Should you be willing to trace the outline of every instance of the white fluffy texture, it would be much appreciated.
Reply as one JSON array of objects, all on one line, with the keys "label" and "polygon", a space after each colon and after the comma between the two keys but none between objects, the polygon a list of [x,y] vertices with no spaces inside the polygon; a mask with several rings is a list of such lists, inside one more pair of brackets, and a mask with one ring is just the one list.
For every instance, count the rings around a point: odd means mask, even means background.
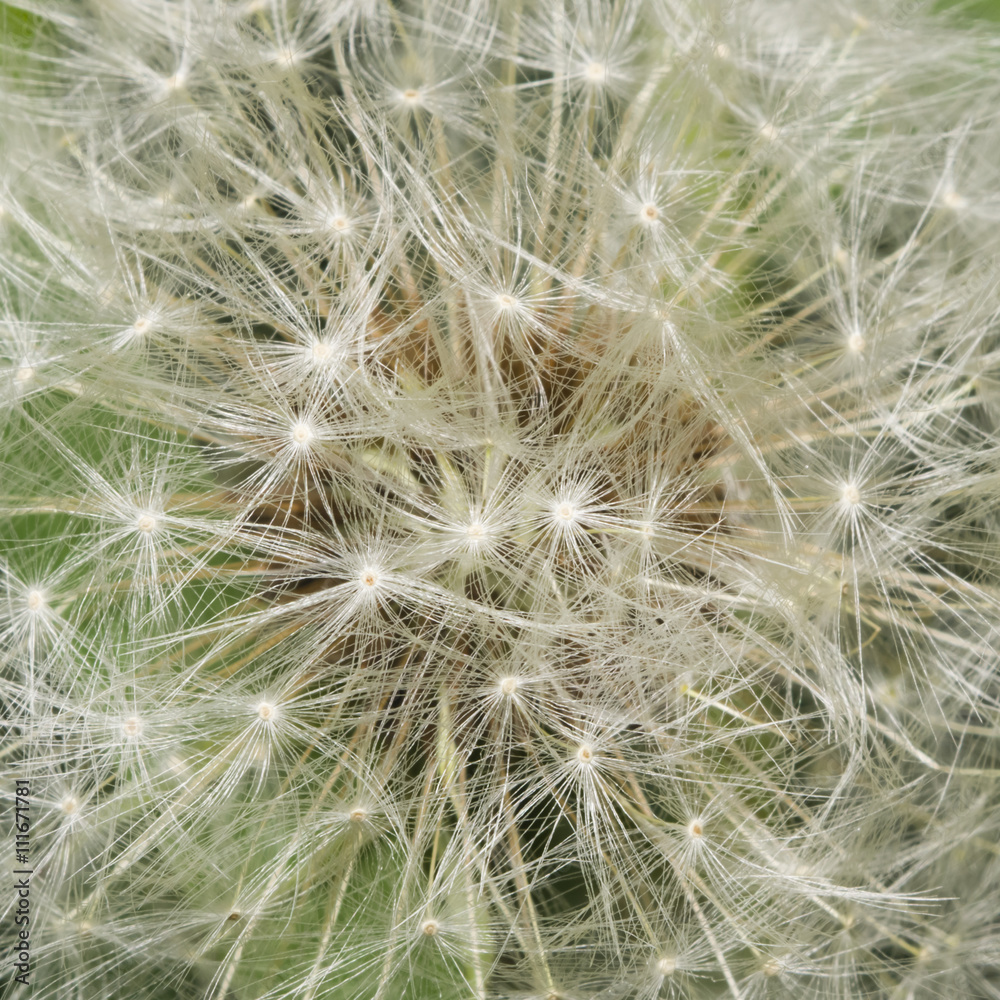
[{"label": "white fluffy texture", "polygon": [[997,997],[1000,552],[1000,291],[995,265],[999,250],[1000,60],[994,38],[898,4],[666,0],[504,2],[20,0],[37,18],[29,50],[11,32],[0,97],[0,443],[4,797],[12,805],[14,775],[31,777],[33,999],[375,1000]]}]

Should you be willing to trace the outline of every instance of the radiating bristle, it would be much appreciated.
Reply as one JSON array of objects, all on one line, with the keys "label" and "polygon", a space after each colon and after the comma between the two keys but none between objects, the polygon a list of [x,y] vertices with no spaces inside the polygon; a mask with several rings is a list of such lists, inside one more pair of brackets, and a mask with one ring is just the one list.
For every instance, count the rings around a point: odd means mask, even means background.
[{"label": "radiating bristle", "polygon": [[4,703],[3,790],[14,829],[21,778],[30,783],[30,844],[22,862],[7,835],[6,870],[29,867],[32,1000],[558,1000],[997,997],[1000,560],[1000,199],[1000,59],[994,33],[915,4],[696,0],[17,0],[0,8],[0,693]]}]

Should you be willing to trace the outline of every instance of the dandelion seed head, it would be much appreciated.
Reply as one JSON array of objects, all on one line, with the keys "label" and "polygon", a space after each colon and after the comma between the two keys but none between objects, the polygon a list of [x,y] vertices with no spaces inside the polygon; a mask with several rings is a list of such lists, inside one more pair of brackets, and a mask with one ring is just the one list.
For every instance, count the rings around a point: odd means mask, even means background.
[{"label": "dandelion seed head", "polygon": [[141,736],[143,729],[143,725],[141,719],[136,716],[130,716],[123,721],[121,725],[122,736],[127,740],[134,740]]},{"label": "dandelion seed head", "polygon": [[557,524],[562,525],[568,525],[574,523],[578,517],[578,511],[576,507],[568,501],[560,501],[554,507],[553,511]]},{"label": "dandelion seed head", "polygon": [[846,349],[849,354],[855,355],[859,355],[864,352],[866,345],[866,340],[859,331],[855,330],[848,335],[845,343]]},{"label": "dandelion seed head", "polygon": [[659,975],[666,977],[672,976],[675,972],[677,968],[676,958],[668,955],[659,958],[656,964],[656,970]]},{"label": "dandelion seed head", "polygon": [[307,419],[299,419],[292,424],[290,435],[294,446],[299,449],[306,449],[314,439],[315,435],[315,431],[311,422]]},{"label": "dandelion seed head", "polygon": [[521,682],[519,678],[514,676],[508,676],[501,679],[499,683],[499,688],[501,695],[507,698],[513,697],[517,692],[521,686]]},{"label": "dandelion seed head", "polygon": [[341,212],[336,212],[329,217],[328,223],[328,227],[337,237],[342,237],[350,235],[354,228],[354,224],[348,216]]},{"label": "dandelion seed head", "polygon": [[189,75],[183,71],[178,71],[171,75],[161,79],[159,86],[159,91],[161,99],[168,99],[173,96],[184,90]]},{"label": "dandelion seed head", "polygon": [[758,135],[767,142],[774,142],[779,137],[780,129],[773,122],[767,121],[760,125],[758,129]]},{"label": "dandelion seed head", "polygon": [[334,358],[335,354],[334,346],[330,341],[324,340],[316,340],[308,349],[309,356],[316,365],[326,365]]},{"label": "dandelion seed head", "polygon": [[767,958],[762,964],[761,968],[761,972],[765,977],[772,978],[784,971],[784,963],[780,960],[772,956]]},{"label": "dandelion seed head", "polygon": [[300,55],[291,46],[283,46],[276,49],[273,54],[272,61],[283,69],[288,70],[294,68],[300,59]]},{"label": "dandelion seed head", "polygon": [[[259,994],[258,959],[278,916],[294,931],[267,975],[308,997],[404,988],[436,994],[542,996],[768,992],[801,971],[805,993],[847,995],[861,983],[901,997],[927,971],[943,996],[990,969],[980,930],[995,911],[982,871],[998,825],[988,801],[996,736],[984,657],[998,628],[996,527],[988,509],[997,479],[995,225],[989,171],[998,136],[985,69],[997,59],[983,29],[946,36],[945,16],[910,12],[906,31],[849,38],[852,16],[765,0],[720,11],[681,1],[533,5],[238,2],[166,5],[135,1],[150,17],[109,19],[96,4],[28,4],[45,23],[42,56],[6,74],[0,194],[17,234],[0,274],[4,386],[13,417],[0,470],[8,545],[0,569],[12,595],[3,627],[9,714],[40,782],[55,780],[49,914],[105,913],[99,951],[52,953],[79,993],[155,976],[159,945],[174,943],[175,983],[211,982],[220,994]],[[885,927],[937,964],[916,971],[886,944]],[[859,933],[831,942],[830,919],[850,909]],[[958,829],[977,831],[961,858],[952,843]],[[945,955],[951,925],[974,930]],[[224,895],[235,871],[250,897]]]},{"label": "dandelion seed head", "polygon": [[968,207],[968,199],[953,188],[949,187],[943,193],[941,197],[942,204],[948,209],[955,212],[959,212]]},{"label": "dandelion seed head", "polygon": [[661,213],[659,208],[654,202],[646,202],[641,207],[639,213],[640,220],[643,225],[650,226],[658,221]]},{"label": "dandelion seed head", "polygon": [[843,484],[841,490],[840,499],[843,506],[847,508],[854,508],[862,503],[862,495],[857,485],[853,481]]},{"label": "dandelion seed head", "polygon": [[141,315],[135,319],[132,325],[132,331],[136,337],[142,337],[152,329],[153,321],[148,315]]},{"label": "dandelion seed head", "polygon": [[151,535],[157,530],[159,523],[157,517],[148,512],[144,512],[137,517],[135,523],[135,529],[139,532],[146,535]]},{"label": "dandelion seed head", "polygon": [[590,84],[600,86],[606,84],[608,79],[608,66],[602,61],[595,60],[588,63],[585,69],[585,75],[586,79]]}]

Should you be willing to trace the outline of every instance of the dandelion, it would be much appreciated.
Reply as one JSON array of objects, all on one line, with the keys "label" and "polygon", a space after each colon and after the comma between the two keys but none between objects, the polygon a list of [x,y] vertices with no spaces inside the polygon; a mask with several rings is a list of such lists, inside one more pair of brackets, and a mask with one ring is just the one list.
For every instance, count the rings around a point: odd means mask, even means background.
[{"label": "dandelion", "polygon": [[483,2],[122,0],[114,6],[23,0],[1,7],[0,236],[0,641],[8,811],[15,778],[32,782],[32,996],[174,1000],[452,1000],[682,998],[992,996],[996,991],[1000,578],[996,151],[1000,133],[996,42],[986,27],[927,10],[750,0],[726,5],[653,0]]}]

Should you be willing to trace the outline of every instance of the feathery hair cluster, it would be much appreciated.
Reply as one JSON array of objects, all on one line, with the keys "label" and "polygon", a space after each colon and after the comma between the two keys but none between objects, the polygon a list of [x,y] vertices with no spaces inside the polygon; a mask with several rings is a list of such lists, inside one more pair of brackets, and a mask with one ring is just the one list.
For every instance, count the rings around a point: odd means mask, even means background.
[{"label": "feathery hair cluster", "polygon": [[999,997],[1000,510],[999,51],[995,35],[897,4],[760,0],[19,0],[6,4],[0,128],[0,648],[5,808],[19,776],[32,783],[32,996],[37,1000],[556,1000]]}]

